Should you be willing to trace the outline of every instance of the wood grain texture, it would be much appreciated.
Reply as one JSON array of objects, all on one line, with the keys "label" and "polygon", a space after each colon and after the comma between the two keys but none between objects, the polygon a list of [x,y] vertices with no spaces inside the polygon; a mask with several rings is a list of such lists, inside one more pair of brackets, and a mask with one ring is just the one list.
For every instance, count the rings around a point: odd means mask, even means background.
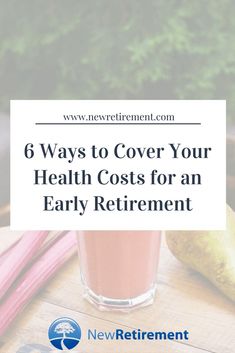
[{"label": "wood grain texture", "polygon": [[[101,341],[97,343],[89,342],[84,336],[77,352],[107,353],[111,352],[128,353],[201,353],[205,352],[224,353],[235,353],[235,305],[222,295],[200,276],[184,267],[172,256],[164,241],[161,250],[161,258],[158,279],[158,291],[154,305],[134,311],[128,314],[108,312],[100,312],[82,298],[82,288],[79,270],[79,263],[77,257],[70,261],[40,293],[18,318],[7,334],[2,339],[2,345],[0,349],[0,353],[7,353],[18,352],[20,347],[28,345],[39,344],[50,347],[47,337],[47,329],[51,322],[60,316],[69,316],[78,321],[84,333],[89,328],[105,331],[114,330],[119,327],[123,327],[127,329],[139,328],[143,330],[179,331],[187,329],[190,333],[190,340],[184,343],[172,342],[131,341],[127,342]],[[7,228],[0,230],[0,250],[5,250],[21,233],[11,232]],[[41,352],[34,349],[33,353]]]}]

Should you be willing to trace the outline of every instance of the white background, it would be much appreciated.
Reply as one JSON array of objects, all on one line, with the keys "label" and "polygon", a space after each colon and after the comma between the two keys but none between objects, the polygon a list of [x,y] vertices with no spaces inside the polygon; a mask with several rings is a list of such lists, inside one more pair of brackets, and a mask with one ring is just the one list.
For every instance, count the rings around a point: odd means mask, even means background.
[{"label": "white background", "polygon": [[[224,229],[226,225],[225,209],[226,201],[226,157],[225,145],[226,137],[226,106],[225,101],[125,101],[97,101],[11,101],[11,229],[16,230],[78,229],[89,230],[151,230],[190,229],[194,230],[205,229]],[[64,122],[63,114],[114,114],[119,112],[126,114],[175,114],[175,122],[200,122],[202,125],[100,125],[65,125],[35,125],[36,122]],[[193,212],[148,212],[144,211],[128,212],[94,212],[93,195],[100,195],[109,200],[128,195],[128,199],[161,200],[192,198]],[[80,160],[76,158],[73,163],[58,159],[43,159],[38,143],[57,143],[61,147],[85,147],[88,152],[92,145],[108,147],[110,153],[108,159],[92,159],[89,153],[87,158]],[[52,173],[66,173],[67,169],[79,170],[84,169],[93,176],[93,184],[88,186],[33,186],[33,169],[48,169]],[[95,177],[100,169],[107,169],[112,173],[123,173],[132,171],[145,174],[146,182],[143,186],[99,185]],[[53,195],[55,199],[72,199],[74,195],[83,200],[89,199],[85,214],[81,217],[77,211],[65,212],[43,212],[43,195]],[[119,160],[112,155],[113,147],[118,143],[123,143],[129,147],[166,147],[162,159],[137,158]],[[169,143],[180,143],[186,147],[213,147],[208,159],[171,159]],[[178,175],[177,182],[172,186],[150,185],[148,176],[154,168],[163,173],[174,173]],[[200,173],[202,177],[202,186],[185,186],[180,184],[181,173]],[[35,157],[31,159],[24,158],[24,146],[30,142],[34,144]]]}]

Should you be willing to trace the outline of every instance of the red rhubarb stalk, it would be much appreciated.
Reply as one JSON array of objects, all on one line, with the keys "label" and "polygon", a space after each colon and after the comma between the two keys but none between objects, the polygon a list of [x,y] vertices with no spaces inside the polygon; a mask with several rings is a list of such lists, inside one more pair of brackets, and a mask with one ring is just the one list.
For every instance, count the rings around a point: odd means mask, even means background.
[{"label": "red rhubarb stalk", "polygon": [[0,300],[3,297],[21,272],[29,262],[38,250],[39,248],[46,238],[49,232],[41,231],[36,232],[31,231],[23,234],[21,238],[11,250],[9,251],[8,256],[4,256],[4,261],[1,262],[0,267]]},{"label": "red rhubarb stalk", "polygon": [[75,232],[69,232],[49,248],[32,266],[24,275],[20,280],[17,286],[5,301],[0,307],[0,336],[3,335],[19,313],[23,310],[26,305],[31,299],[46,283],[65,262],[73,256],[76,252],[77,245],[76,234]]}]

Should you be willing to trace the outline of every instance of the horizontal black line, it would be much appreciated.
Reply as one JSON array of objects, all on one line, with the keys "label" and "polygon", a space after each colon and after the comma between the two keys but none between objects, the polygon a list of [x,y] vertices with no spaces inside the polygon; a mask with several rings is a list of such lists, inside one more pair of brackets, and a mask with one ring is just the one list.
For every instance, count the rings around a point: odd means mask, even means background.
[{"label": "horizontal black line", "polygon": [[88,122],[84,123],[80,122],[73,122],[69,123],[61,122],[56,123],[48,122],[38,122],[34,124],[37,125],[201,125],[201,123],[161,123],[153,123],[149,122],[137,123],[134,122],[130,123],[104,123]]}]

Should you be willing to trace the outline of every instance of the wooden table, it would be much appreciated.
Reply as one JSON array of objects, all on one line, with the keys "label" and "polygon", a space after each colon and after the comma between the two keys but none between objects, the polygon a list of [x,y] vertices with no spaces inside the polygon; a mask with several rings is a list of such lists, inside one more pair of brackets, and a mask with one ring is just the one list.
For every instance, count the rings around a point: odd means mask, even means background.
[{"label": "wooden table", "polygon": [[[82,298],[82,289],[80,279],[78,258],[72,259],[37,296],[17,319],[8,332],[2,339],[0,353],[24,353],[59,352],[51,348],[47,336],[47,330],[52,321],[60,317],[66,316],[75,319],[81,327],[84,333],[87,328],[105,331],[110,331],[120,328],[127,330],[137,328],[144,330],[178,331],[187,329],[190,333],[190,341],[181,343],[172,341],[159,342],[153,341],[104,341],[88,342],[84,336],[81,342],[73,351],[87,353],[125,353],[203,353],[207,352],[220,353],[235,353],[235,305],[222,295],[200,276],[184,267],[172,256],[163,240],[158,280],[158,291],[154,305],[134,311],[128,314],[108,312],[100,312]],[[17,239],[22,234],[18,232],[10,232],[8,228],[1,228],[0,233],[0,252]]]}]

